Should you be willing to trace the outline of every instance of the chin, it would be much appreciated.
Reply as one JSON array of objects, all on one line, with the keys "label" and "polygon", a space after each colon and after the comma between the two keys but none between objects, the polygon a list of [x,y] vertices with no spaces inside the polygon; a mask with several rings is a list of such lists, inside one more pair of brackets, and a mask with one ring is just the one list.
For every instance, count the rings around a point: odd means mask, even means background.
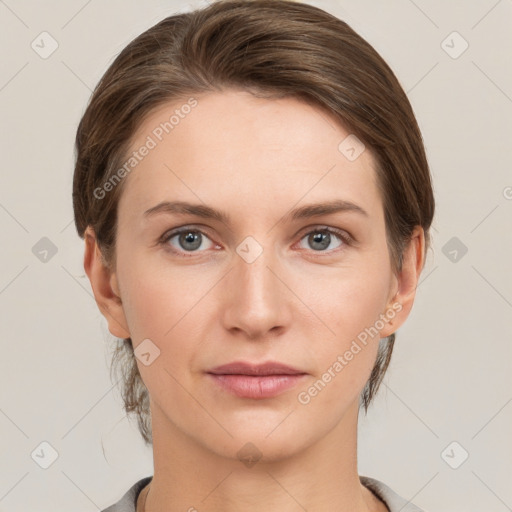
[{"label": "chin", "polygon": [[[250,428],[228,429],[234,437],[228,439],[224,436],[222,443],[209,443],[209,449],[222,457],[229,458],[250,468],[257,464],[274,463],[288,459],[300,453],[314,443],[314,433],[305,432],[303,428],[290,424],[288,428],[284,428],[282,423],[269,435],[270,429],[262,429],[254,425]],[[317,436],[321,438],[321,432]]]}]

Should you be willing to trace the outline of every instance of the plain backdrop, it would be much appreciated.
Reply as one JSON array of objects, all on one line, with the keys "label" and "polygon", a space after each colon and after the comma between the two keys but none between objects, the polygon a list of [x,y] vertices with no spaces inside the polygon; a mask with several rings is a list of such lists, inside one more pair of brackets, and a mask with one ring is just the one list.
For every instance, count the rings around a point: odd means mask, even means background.
[{"label": "plain backdrop", "polygon": [[[504,512],[512,509],[512,272],[512,171],[511,162],[512,108],[512,1],[504,0],[445,1],[441,0],[338,0],[310,2],[345,20],[377,49],[395,72],[410,99],[422,130],[433,177],[437,208],[432,232],[433,240],[412,313],[399,332],[390,368],[367,417],[361,414],[359,436],[359,473],[382,480],[404,497],[431,512]],[[168,15],[206,4],[157,0],[80,0],[47,2],[0,0],[1,59],[0,82],[1,149],[0,192],[1,259],[0,272],[0,455],[0,511],[94,512],[116,502],[137,479],[152,474],[152,452],[144,445],[134,422],[124,415],[120,397],[109,376],[110,355],[114,341],[97,307],[83,269],[83,241],[75,234],[71,198],[75,130],[92,90],[112,60],[131,39]]]}]

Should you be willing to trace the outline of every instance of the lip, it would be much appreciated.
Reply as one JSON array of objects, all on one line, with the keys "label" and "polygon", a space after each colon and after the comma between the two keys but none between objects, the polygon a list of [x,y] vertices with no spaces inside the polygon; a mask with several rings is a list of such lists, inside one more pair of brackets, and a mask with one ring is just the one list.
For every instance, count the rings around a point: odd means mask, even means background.
[{"label": "lip", "polygon": [[241,398],[262,399],[274,397],[295,386],[308,374],[285,364],[274,362],[269,362],[257,365],[243,362],[234,362],[228,364],[219,366],[207,372],[211,379],[223,389]]},{"label": "lip", "polygon": [[291,375],[304,374],[307,373],[279,362],[269,362],[258,364],[253,364],[241,361],[236,361],[231,363],[215,367],[206,373],[229,375],[245,375],[258,376],[281,375]]}]

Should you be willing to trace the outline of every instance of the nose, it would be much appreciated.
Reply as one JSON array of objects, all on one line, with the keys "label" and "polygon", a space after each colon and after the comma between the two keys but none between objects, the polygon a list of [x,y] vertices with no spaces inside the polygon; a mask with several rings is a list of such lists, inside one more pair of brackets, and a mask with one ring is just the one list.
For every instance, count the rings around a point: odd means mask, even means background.
[{"label": "nose", "polygon": [[226,282],[223,289],[222,306],[222,317],[225,328],[234,334],[253,340],[276,336],[284,331],[290,319],[290,294],[279,275],[279,265],[270,248],[265,248],[253,262],[235,253],[232,269],[226,277]]}]

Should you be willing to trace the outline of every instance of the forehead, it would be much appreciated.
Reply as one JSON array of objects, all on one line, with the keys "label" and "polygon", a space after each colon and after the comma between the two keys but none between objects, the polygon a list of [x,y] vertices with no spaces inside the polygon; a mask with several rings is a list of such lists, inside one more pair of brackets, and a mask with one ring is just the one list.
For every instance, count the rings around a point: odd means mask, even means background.
[{"label": "forehead", "polygon": [[307,202],[342,198],[362,205],[372,215],[378,216],[380,203],[372,154],[346,129],[326,110],[293,98],[267,99],[257,98],[245,91],[228,90],[170,102],[158,108],[147,117],[136,132],[127,159],[134,152],[138,153],[135,164],[127,175],[121,203],[130,203],[130,210],[141,212],[160,201],[174,199],[201,201],[228,209],[235,199],[240,201],[239,207],[254,213],[270,214],[269,207],[277,206],[282,215],[282,209],[287,203],[290,207],[301,201]]}]

